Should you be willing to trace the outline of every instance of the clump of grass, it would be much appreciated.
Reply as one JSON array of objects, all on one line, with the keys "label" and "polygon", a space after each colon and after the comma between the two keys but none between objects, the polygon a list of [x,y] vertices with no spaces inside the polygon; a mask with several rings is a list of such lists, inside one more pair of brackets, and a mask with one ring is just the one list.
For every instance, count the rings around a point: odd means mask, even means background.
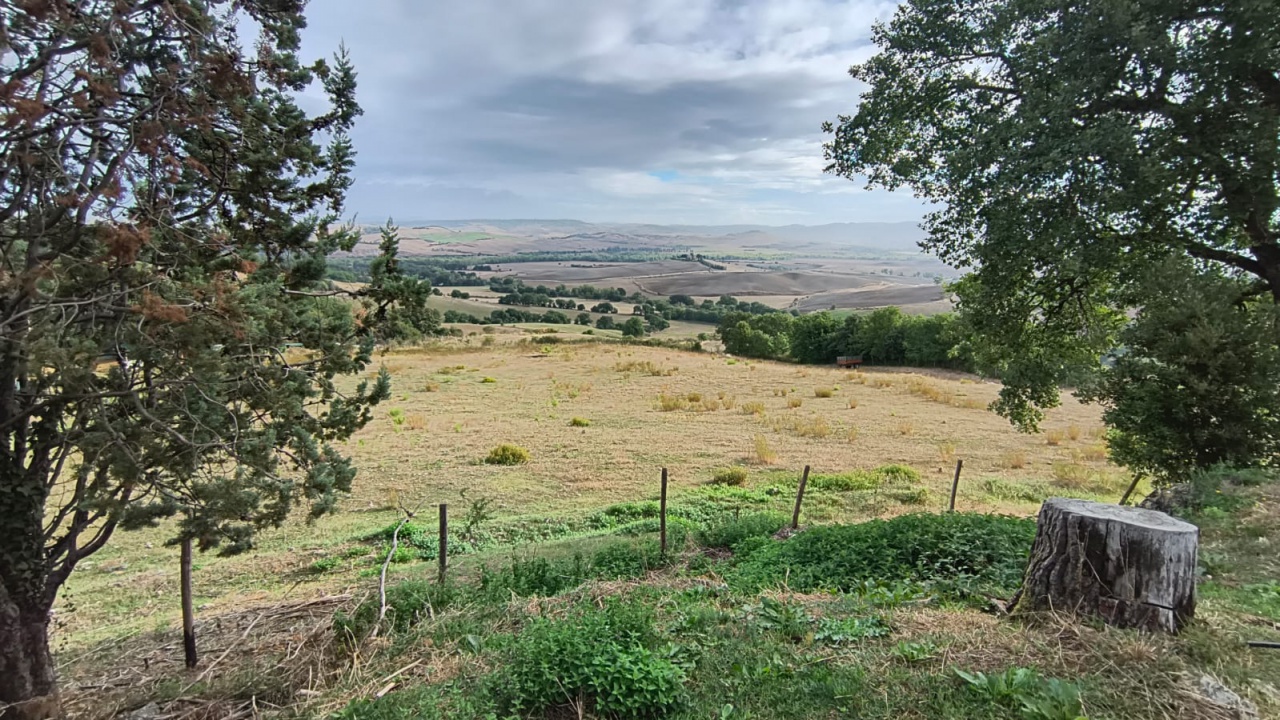
[{"label": "clump of grass", "polygon": [[1059,446],[1065,438],[1065,433],[1060,430],[1047,430],[1045,436],[1046,444],[1052,446]]},{"label": "clump of grass", "polygon": [[798,408],[802,406],[803,402],[800,398],[789,398],[787,402],[788,409],[794,409]]},{"label": "clump of grass", "polygon": [[486,384],[493,384],[497,382],[495,378],[487,376],[481,379],[481,383]]},{"label": "clump of grass", "polygon": [[388,413],[392,423],[393,427],[397,428],[397,429],[404,425],[406,421],[405,411],[400,408],[393,408]]},{"label": "clump of grass", "polygon": [[1093,439],[1100,439],[1105,437],[1107,429],[1102,425],[1097,425],[1089,427],[1088,436]]},{"label": "clump of grass", "polygon": [[860,384],[865,384],[866,380],[866,376],[862,373],[858,371],[854,371],[846,374],[846,380]]},{"label": "clump of grass", "polygon": [[851,397],[848,401],[848,409],[856,409],[858,406],[858,401]]},{"label": "clump of grass", "polygon": [[954,394],[924,379],[912,377],[907,382],[907,387],[910,393],[926,398],[931,401],[946,404],[951,404],[954,398]]},{"label": "clump of grass", "polygon": [[1001,465],[1006,468],[1011,469],[1021,469],[1025,467],[1028,461],[1025,453],[1021,451],[1011,451],[1002,455],[1001,460]]},{"label": "clump of grass", "polygon": [[859,429],[856,427],[850,427],[846,432],[846,438],[848,442],[853,443],[857,441],[859,436]]},{"label": "clump of grass", "polygon": [[731,410],[735,408],[737,404],[737,400],[736,396],[730,395],[722,391],[718,393],[718,398],[720,402],[721,406],[724,410]]},{"label": "clump of grass", "polygon": [[1075,424],[1068,425],[1066,432],[1071,441],[1078,441],[1082,435],[1082,430],[1080,426]]},{"label": "clump of grass", "polygon": [[753,440],[753,452],[752,459],[756,464],[769,465],[776,463],[778,459],[777,453],[770,446],[767,439],[764,435],[757,434]]},{"label": "clump of grass", "polygon": [[669,368],[651,361],[633,361],[616,362],[614,368],[616,372],[637,372],[651,376],[661,377],[674,375],[679,369],[674,367]]},{"label": "clump of grass", "polygon": [[700,412],[715,412],[721,408],[721,404],[719,400],[712,398],[702,398],[698,404]]},{"label": "clump of grass", "polygon": [[918,506],[927,504],[931,497],[930,491],[925,487],[889,491],[887,494],[890,498],[904,505]]},{"label": "clump of grass", "polygon": [[1096,462],[1106,460],[1108,456],[1108,447],[1103,443],[1097,443],[1085,448],[1081,453],[1081,457],[1086,460]]},{"label": "clump of grass", "polygon": [[784,388],[774,388],[772,392],[775,397],[786,397],[789,391]]},{"label": "clump of grass", "polygon": [[687,401],[692,404],[700,403],[702,401],[702,397],[701,393],[695,392],[689,392],[686,397]]},{"label": "clump of grass", "polygon": [[487,464],[509,466],[523,464],[529,461],[529,452],[522,447],[510,444],[502,444],[492,449],[484,461]]},{"label": "clump of grass", "polygon": [[821,388],[815,388],[814,392],[815,398],[830,398],[834,396],[835,392],[835,388],[826,387]]},{"label": "clump of grass", "polygon": [[743,414],[750,415],[763,416],[765,413],[765,404],[762,402],[756,401],[752,401],[741,404],[741,411]]},{"label": "clump of grass", "polygon": [[745,468],[735,467],[719,469],[713,473],[711,482],[716,485],[737,486],[745,485],[748,474]]},{"label": "clump of grass", "polygon": [[688,401],[682,396],[668,394],[664,392],[659,395],[657,401],[657,406],[660,411],[667,412],[682,410],[687,409],[688,405]]},{"label": "clump of grass", "polygon": [[950,464],[955,461],[956,451],[956,447],[954,442],[946,441],[938,444],[939,459],[945,464]]},{"label": "clump of grass", "polygon": [[893,381],[885,378],[874,378],[872,381],[872,386],[878,389],[885,389],[894,387]]},{"label": "clump of grass", "polygon": [[424,388],[426,392],[435,392],[440,391],[441,387],[440,383],[436,382],[427,382]]},{"label": "clump of grass", "polygon": [[803,419],[795,419],[790,422],[790,430],[800,437],[826,438],[831,434],[831,428],[826,419],[819,416]]},{"label": "clump of grass", "polygon": [[987,495],[997,499],[1012,501],[1031,502],[1041,502],[1046,499],[1047,494],[1020,482],[1008,481],[998,478],[988,478],[983,481],[982,488]]},{"label": "clump of grass", "polygon": [[1088,468],[1076,463],[1059,462],[1053,464],[1053,484],[1058,487],[1076,490],[1086,489],[1090,482],[1090,472]]},{"label": "clump of grass", "polygon": [[914,424],[909,421],[900,421],[895,426],[895,430],[899,435],[908,436],[914,434],[915,430]]},{"label": "clump of grass", "polygon": [[988,408],[988,404],[974,398],[958,398],[954,404],[958,407],[969,409],[984,410]]},{"label": "clump of grass", "polygon": [[406,416],[405,423],[408,429],[416,431],[420,431],[426,429],[427,425],[427,420],[424,414],[420,413],[414,413]]},{"label": "clump of grass", "polygon": [[569,425],[572,427],[588,427],[591,425],[591,421],[587,419],[579,417],[575,417],[570,420]]}]

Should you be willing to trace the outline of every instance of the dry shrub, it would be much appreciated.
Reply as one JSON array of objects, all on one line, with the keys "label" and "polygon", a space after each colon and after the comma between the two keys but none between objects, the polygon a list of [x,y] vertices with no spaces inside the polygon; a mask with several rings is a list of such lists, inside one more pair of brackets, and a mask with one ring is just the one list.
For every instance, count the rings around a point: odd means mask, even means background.
[{"label": "dry shrub", "polygon": [[848,409],[856,409],[858,406],[858,401],[851,397],[848,401]]},{"label": "dry shrub", "polygon": [[755,401],[743,403],[741,407],[742,414],[762,416],[765,414],[765,405],[763,402]]},{"label": "dry shrub", "polygon": [[789,398],[787,403],[788,409],[793,409],[800,408],[804,402],[799,398]]},{"label": "dry shrub", "polygon": [[1004,454],[1001,459],[1001,465],[1006,468],[1011,469],[1021,469],[1025,467],[1028,461],[1025,453],[1021,451],[1012,451]]},{"label": "dry shrub", "polygon": [[971,409],[984,410],[988,408],[988,405],[980,400],[973,398],[957,398],[953,405],[967,409]]},{"label": "dry shrub", "polygon": [[627,373],[632,372],[638,372],[652,376],[659,377],[670,376],[678,372],[678,368],[674,367],[669,368],[651,361],[633,361],[617,362],[614,367],[615,371]]},{"label": "dry shrub", "polygon": [[1100,439],[1105,437],[1107,429],[1104,425],[1096,425],[1089,428],[1088,433],[1089,438]]},{"label": "dry shrub", "polygon": [[1054,485],[1062,488],[1078,490],[1085,489],[1090,484],[1090,472],[1088,468],[1077,463],[1058,462],[1053,464]]},{"label": "dry shrub", "polygon": [[847,430],[846,434],[846,438],[848,442],[852,443],[856,442],[859,436],[859,431],[857,427],[852,427]]},{"label": "dry shrub", "polygon": [[1077,424],[1070,424],[1066,431],[1068,437],[1073,441],[1078,441],[1082,435],[1082,430]]},{"label": "dry shrub", "polygon": [[440,383],[434,382],[428,382],[424,388],[426,392],[435,392],[439,391],[441,387]]},{"label": "dry shrub", "polygon": [[872,380],[872,386],[878,389],[892,388],[894,384],[892,380],[880,378],[876,378]]},{"label": "dry shrub", "polygon": [[656,402],[657,408],[663,412],[668,412],[687,409],[688,403],[685,398],[677,395],[671,395],[664,392],[659,395]]},{"label": "dry shrub", "polygon": [[914,434],[915,428],[914,424],[908,421],[900,421],[895,426],[895,430],[899,435],[908,436]]},{"label": "dry shrub", "polygon": [[715,412],[721,408],[721,404],[718,400],[710,398],[704,398],[699,401],[697,409],[701,412]]},{"label": "dry shrub", "polygon": [[700,403],[702,400],[702,394],[695,392],[691,392],[687,394],[686,398],[689,403]]},{"label": "dry shrub", "polygon": [[1059,446],[1065,438],[1065,433],[1060,430],[1050,430],[1045,433],[1046,444],[1052,446]]},{"label": "dry shrub", "polygon": [[953,442],[947,441],[938,444],[939,457],[942,463],[949,465],[955,461],[956,453],[956,447]]},{"label": "dry shrub", "polygon": [[824,417],[817,416],[806,419],[792,419],[789,429],[798,436],[803,437],[825,438],[831,434],[831,427]]},{"label": "dry shrub", "polygon": [[419,431],[427,429],[427,420],[425,415],[421,413],[414,413],[406,415],[405,426],[410,430]]},{"label": "dry shrub", "polygon": [[746,483],[748,474],[745,468],[735,467],[730,468],[724,468],[714,472],[711,482],[717,485],[742,486]]},{"label": "dry shrub", "polygon": [[954,398],[954,394],[923,379],[919,378],[910,378],[907,383],[908,390],[913,394],[923,397],[931,401],[946,404],[952,404]]},{"label": "dry shrub", "polygon": [[828,388],[815,388],[814,392],[815,398],[829,398],[833,397],[836,389],[827,387]]},{"label": "dry shrub", "polygon": [[780,389],[776,388],[772,390],[775,397],[784,397],[788,394],[788,390],[784,388]]},{"label": "dry shrub", "polygon": [[757,434],[753,440],[753,448],[752,461],[757,464],[770,465],[776,463],[778,459],[777,453],[769,446],[767,439],[763,435]]},{"label": "dry shrub", "polygon": [[865,384],[866,380],[866,376],[862,373],[857,371],[846,373],[846,380],[860,384]]},{"label": "dry shrub", "polygon": [[731,410],[735,408],[737,404],[737,397],[732,395],[727,395],[721,391],[719,399],[721,406],[724,410]]},{"label": "dry shrub", "polygon": [[1083,459],[1088,461],[1095,462],[1107,460],[1108,454],[1108,447],[1103,443],[1096,443],[1084,449],[1080,454]]}]

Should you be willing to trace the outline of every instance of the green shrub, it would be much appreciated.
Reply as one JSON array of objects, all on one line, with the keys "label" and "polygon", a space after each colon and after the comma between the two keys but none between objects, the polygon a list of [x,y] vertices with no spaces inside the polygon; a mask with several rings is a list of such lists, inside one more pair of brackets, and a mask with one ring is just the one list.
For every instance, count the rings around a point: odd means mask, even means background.
[{"label": "green shrub", "polygon": [[890,498],[904,505],[923,505],[927,504],[931,496],[930,491],[926,488],[910,488],[912,489],[895,490],[887,493]]},{"label": "green shrub", "polygon": [[760,537],[768,537],[779,531],[788,522],[784,516],[774,513],[758,513],[712,525],[701,532],[701,543],[707,547],[731,549],[747,538]]},{"label": "green shrub", "polygon": [[324,557],[313,562],[308,568],[309,572],[316,574],[322,574],[336,569],[340,560],[338,557]]},{"label": "green shrub", "polygon": [[575,417],[570,420],[569,425],[572,427],[588,427],[592,424],[590,420],[578,417]]},{"label": "green shrub", "polygon": [[485,597],[501,600],[509,598],[512,594],[523,596],[550,596],[579,585],[588,578],[588,565],[582,554],[576,554],[571,560],[554,562],[545,558],[513,558],[510,564],[492,573],[482,565],[480,575],[480,592]]},{"label": "green shrub", "polygon": [[[417,580],[407,580],[388,587],[386,595],[388,610],[384,621],[392,631],[402,632],[432,613],[450,605],[457,599],[458,595],[452,585]],[[379,598],[375,596],[364,601],[349,615],[340,612],[335,616],[334,623],[335,631],[341,640],[356,641],[367,636],[377,622],[377,618],[381,607]]]},{"label": "green shrub", "polygon": [[608,529],[646,518],[658,518],[660,508],[658,501],[643,501],[641,502],[625,502],[609,506],[588,516],[586,522],[588,527],[594,529]]},{"label": "green shrub", "polygon": [[[663,561],[659,542],[655,539],[614,542],[597,550],[591,560],[591,575],[596,578],[609,579],[631,578],[643,576],[651,570],[662,566]],[[669,547],[671,543],[671,527],[668,527]]]},{"label": "green shrub", "polygon": [[1047,490],[1038,490],[1022,483],[1009,481],[998,478],[987,478],[982,483],[983,490],[989,496],[1003,500],[1029,502],[1041,502],[1049,497]]},{"label": "green shrub", "polygon": [[919,473],[913,469],[907,466],[896,464],[892,464],[879,467],[874,472],[878,475],[886,482],[913,483],[917,482],[921,479]]},{"label": "green shrub", "polygon": [[517,715],[550,714],[581,699],[586,703],[585,711],[592,715],[626,717],[656,717],[676,709],[685,701],[684,670],[654,652],[658,644],[649,611],[640,605],[609,602],[603,609],[587,611],[561,620],[534,619],[512,641],[505,654],[501,680],[495,679],[495,691],[504,710]]},{"label": "green shrub", "polygon": [[786,581],[792,590],[835,589],[848,590],[868,580],[929,582],[959,596],[972,592],[1010,593],[1019,584],[1035,532],[1035,520],[968,513],[950,513],[941,515],[915,514],[851,525],[817,526],[782,543],[762,543],[744,554],[741,544],[738,549],[739,562],[728,572],[728,579],[740,587],[756,588]]},{"label": "green shrub", "polygon": [[527,450],[519,446],[508,444],[503,444],[494,448],[485,459],[486,464],[511,466],[526,463],[529,459],[529,454]]},{"label": "green shrub", "polygon": [[712,483],[717,485],[740,486],[745,485],[748,474],[745,468],[737,467],[719,469],[712,475]]}]

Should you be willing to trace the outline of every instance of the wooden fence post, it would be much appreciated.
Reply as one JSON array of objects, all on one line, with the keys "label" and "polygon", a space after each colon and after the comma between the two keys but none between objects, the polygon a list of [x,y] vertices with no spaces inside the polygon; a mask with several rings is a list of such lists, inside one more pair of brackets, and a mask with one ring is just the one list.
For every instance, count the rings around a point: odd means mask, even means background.
[{"label": "wooden fence post", "polygon": [[1133,480],[1120,500],[1119,505],[1123,506],[1127,505],[1128,502],[1137,485],[1140,482],[1142,475],[1135,473]]},{"label": "wooden fence post", "polygon": [[661,555],[665,557],[667,550],[667,503],[668,481],[668,470],[662,467],[661,476],[660,501],[660,549]]},{"label": "wooden fence post", "polygon": [[193,592],[192,581],[192,559],[193,549],[191,537],[186,537],[181,541],[180,556],[180,586],[185,664],[188,669],[194,669],[198,663],[198,657],[194,626]]},{"label": "wooden fence post", "polygon": [[958,459],[957,462],[952,486],[950,496],[948,512],[955,512],[955,507],[956,499],[963,463],[963,459]]},{"label": "wooden fence post", "polygon": [[439,583],[444,583],[446,578],[447,562],[448,536],[448,524],[447,503],[441,503],[439,507],[438,576]]},{"label": "wooden fence post", "polygon": [[810,466],[806,464],[803,471],[796,497],[791,526],[793,530],[798,529],[798,524],[801,511],[802,501],[810,471]]}]

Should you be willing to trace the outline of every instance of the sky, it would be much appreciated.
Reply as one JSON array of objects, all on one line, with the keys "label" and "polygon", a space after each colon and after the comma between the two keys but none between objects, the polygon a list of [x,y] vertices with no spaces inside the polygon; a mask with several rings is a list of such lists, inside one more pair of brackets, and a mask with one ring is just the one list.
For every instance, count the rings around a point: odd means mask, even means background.
[{"label": "sky", "polygon": [[432,0],[310,0],[303,50],[308,57],[325,56],[345,42],[359,74],[358,100],[365,112],[353,133],[358,163],[347,206],[364,222],[496,218],[569,218],[593,222],[816,224],[836,222],[917,220],[924,207],[907,192],[866,191],[861,183],[823,174],[821,122],[854,112],[863,87],[848,76],[848,67],[873,55],[871,24],[890,17],[897,3],[860,0]]}]

